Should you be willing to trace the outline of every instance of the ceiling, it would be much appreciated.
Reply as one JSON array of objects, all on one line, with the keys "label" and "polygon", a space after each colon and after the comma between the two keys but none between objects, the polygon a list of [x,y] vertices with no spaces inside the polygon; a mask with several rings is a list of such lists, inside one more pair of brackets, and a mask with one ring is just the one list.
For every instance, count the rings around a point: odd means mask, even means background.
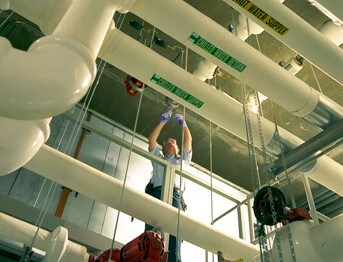
[{"label": "ceiling", "polygon": [[[90,108],[127,127],[133,129],[138,107],[139,96],[133,97],[127,95],[123,82],[127,74],[110,65],[106,65],[90,104]],[[212,129],[213,157],[213,172],[250,191],[253,189],[249,162],[249,156],[246,142],[238,138],[219,127],[213,124]],[[193,137],[193,161],[198,164],[208,169],[210,168],[209,133],[209,121],[191,111],[186,110],[187,122]],[[304,140],[311,138],[320,131],[298,118],[297,118],[267,99],[262,105],[264,116],[272,122],[276,121],[278,125]],[[143,96],[137,128],[137,132],[147,137],[159,120],[166,107],[164,96],[151,88],[147,87]],[[237,21],[237,13],[221,0],[204,1],[189,0],[185,1],[226,28],[233,23],[233,17]],[[17,15],[13,15],[12,21],[23,21],[27,24],[17,24],[14,28],[5,25],[0,29],[1,35],[8,37],[14,46],[25,50],[40,34],[27,25],[35,26]],[[258,36],[261,48],[261,52],[275,62],[286,61],[297,54],[265,32]],[[287,0],[283,3],[317,29],[328,19],[306,0]],[[322,92],[343,107],[343,90],[341,86],[314,67]],[[226,77],[216,77],[210,83],[242,103],[242,93],[240,81],[225,73]],[[178,56],[179,49],[163,48],[153,43],[152,49],[158,53],[181,66],[185,67],[185,57]],[[303,69],[296,76],[314,88],[319,89],[309,63],[305,61]],[[141,19],[132,14],[128,13],[123,22],[120,30],[138,40],[139,31],[128,24],[131,19],[142,23]],[[181,141],[181,129],[172,120],[164,129],[159,139],[160,142],[167,137],[174,137]],[[296,200],[304,197],[303,187],[298,175],[294,174],[291,178]],[[189,72],[193,72],[202,58],[189,49],[187,68]],[[167,42],[171,46],[179,46],[185,50],[184,46],[156,28],[157,36]],[[144,30],[140,42],[150,42],[153,26],[144,21]],[[343,165],[342,146],[331,151],[328,155]],[[251,37],[246,41],[256,48],[257,44],[255,35]],[[282,182],[280,186],[285,194],[289,196],[286,183]],[[258,151],[258,163],[262,169],[262,155]],[[312,187],[314,191],[321,190],[320,186],[313,182]],[[0,15],[0,23],[10,13],[5,12]],[[115,20],[124,18],[116,13]],[[184,110],[180,108],[176,110],[180,113]],[[266,177],[262,177],[262,181],[266,181]]]}]

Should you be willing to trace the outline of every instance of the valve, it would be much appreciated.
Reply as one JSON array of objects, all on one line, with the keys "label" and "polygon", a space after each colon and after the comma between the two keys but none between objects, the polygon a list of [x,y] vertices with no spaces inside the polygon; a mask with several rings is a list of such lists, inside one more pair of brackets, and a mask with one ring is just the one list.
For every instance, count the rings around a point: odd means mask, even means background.
[{"label": "valve", "polygon": [[168,108],[168,110],[171,110],[172,111],[178,108],[179,104],[179,103],[172,99],[166,96],[165,98],[165,102]]},{"label": "valve", "polygon": [[[263,225],[273,225],[282,220],[289,220],[289,215],[286,209],[286,203],[285,198],[282,192],[278,188],[270,186],[271,197],[269,193],[268,185],[259,190],[255,196],[254,203],[253,207],[255,216],[258,222],[259,222]],[[272,209],[272,204],[274,207],[275,213],[273,214]],[[274,214],[275,216],[276,223],[273,218]]]},{"label": "valve", "polygon": [[167,252],[164,248],[164,240],[158,232],[154,231],[146,231],[139,236],[128,243],[120,249],[113,249],[111,253],[111,249],[104,251],[98,258],[92,253],[89,258],[89,262],[108,262],[111,254],[111,261],[118,262],[167,262]]},{"label": "valve", "polygon": [[129,75],[127,75],[127,77],[124,82],[126,87],[127,93],[127,94],[131,96],[135,96],[144,89],[144,83],[141,81]]}]

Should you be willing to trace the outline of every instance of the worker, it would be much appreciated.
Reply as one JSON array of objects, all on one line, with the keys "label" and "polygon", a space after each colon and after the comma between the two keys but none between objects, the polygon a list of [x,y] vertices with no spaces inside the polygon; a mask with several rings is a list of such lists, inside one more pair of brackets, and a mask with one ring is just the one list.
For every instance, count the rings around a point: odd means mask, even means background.
[{"label": "worker", "polygon": [[[162,152],[161,152],[157,143],[157,140],[166,123],[173,117],[182,128],[183,130],[184,141],[183,146],[183,160],[182,164],[189,164],[192,156],[192,137],[189,129],[182,115],[178,114],[172,114],[172,111],[168,111],[163,113],[160,121],[148,137],[149,143],[149,151],[155,155],[166,160],[176,167],[180,167],[181,163],[180,151],[175,138],[169,138],[163,141],[162,146]],[[149,184],[151,189],[146,190],[146,193],[156,198],[160,199],[164,173],[164,167],[156,162],[152,161],[153,170],[151,180]],[[182,197],[182,193],[186,187],[184,181],[176,177],[174,183],[173,198],[172,205],[177,208],[185,209],[185,205]],[[181,241],[174,236],[170,236],[169,241],[169,247],[168,262],[181,262]],[[145,230],[150,230],[154,228],[146,224]]]}]

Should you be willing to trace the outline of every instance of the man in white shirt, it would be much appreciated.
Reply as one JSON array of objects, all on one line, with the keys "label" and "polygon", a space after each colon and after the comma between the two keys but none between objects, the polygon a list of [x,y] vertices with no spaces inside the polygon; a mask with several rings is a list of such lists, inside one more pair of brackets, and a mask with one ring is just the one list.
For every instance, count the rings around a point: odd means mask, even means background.
[{"label": "man in white shirt", "polygon": [[[162,148],[162,154],[157,144],[157,140],[165,124],[172,118],[172,111],[168,111],[162,115],[161,120],[148,137],[149,141],[149,152],[166,160],[176,167],[179,167],[181,163],[181,158],[179,154],[179,148],[175,139],[169,138],[163,141]],[[176,113],[173,117],[182,127],[184,136],[183,151],[183,164],[189,164],[192,156],[192,137],[189,129],[182,115]],[[164,167],[155,162],[152,162],[153,168],[153,172],[151,180],[153,186],[151,190],[148,194],[156,198],[160,199],[164,172]],[[181,262],[180,247],[181,241],[174,236],[170,236],[169,243],[169,247],[168,262]],[[176,178],[175,177],[173,197],[173,206],[179,209],[181,202],[181,190],[184,190],[184,181],[182,181],[180,186],[180,179]],[[150,231],[153,227],[147,224],[145,229]]]}]

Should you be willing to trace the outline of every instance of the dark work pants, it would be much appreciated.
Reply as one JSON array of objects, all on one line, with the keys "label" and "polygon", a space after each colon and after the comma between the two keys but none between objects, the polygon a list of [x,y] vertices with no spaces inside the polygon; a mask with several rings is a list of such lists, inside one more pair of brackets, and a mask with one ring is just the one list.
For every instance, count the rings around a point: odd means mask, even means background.
[{"label": "dark work pants", "polygon": [[[181,241],[180,239],[175,237],[175,236],[170,235],[169,240],[169,245],[168,262],[181,262],[181,255],[180,250],[181,252]],[[173,200],[172,205],[177,208],[179,207],[180,203],[180,193],[178,189],[174,188],[173,195]],[[161,186],[159,187],[155,187],[150,195],[158,199],[162,198],[161,197],[161,191],[162,187]],[[145,230],[152,230],[154,227],[150,225],[146,224],[145,225]]]}]

